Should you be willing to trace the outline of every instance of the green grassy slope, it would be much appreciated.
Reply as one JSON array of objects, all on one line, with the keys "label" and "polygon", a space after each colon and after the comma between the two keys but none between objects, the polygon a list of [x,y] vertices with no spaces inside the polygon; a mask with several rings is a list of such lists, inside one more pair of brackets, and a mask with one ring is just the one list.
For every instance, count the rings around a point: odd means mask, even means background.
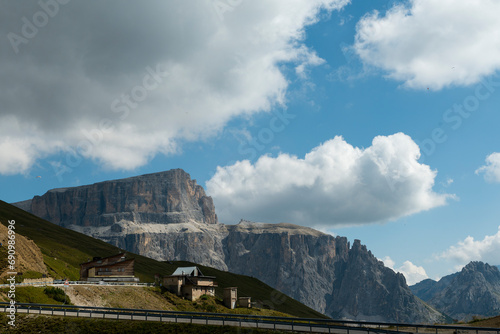
[{"label": "green grassy slope", "polygon": [[[90,258],[97,256],[105,257],[119,253],[123,250],[99,240],[71,230],[63,228],[35,216],[0,200],[0,222],[7,226],[9,220],[15,220],[16,232],[33,240],[41,250],[50,274],[56,278],[69,278],[73,280],[79,279],[79,264],[85,262]],[[203,266],[199,266],[205,275],[215,276],[219,286],[216,292],[218,296],[222,296],[222,288],[232,286],[238,286],[238,296],[249,296],[254,301],[261,301],[263,305],[298,317],[327,318],[322,314],[279,292],[255,278],[230,273]],[[129,257],[135,257],[135,274],[143,282],[154,282],[154,274],[169,275],[179,266],[194,265],[188,262],[162,262],[128,252]]]}]

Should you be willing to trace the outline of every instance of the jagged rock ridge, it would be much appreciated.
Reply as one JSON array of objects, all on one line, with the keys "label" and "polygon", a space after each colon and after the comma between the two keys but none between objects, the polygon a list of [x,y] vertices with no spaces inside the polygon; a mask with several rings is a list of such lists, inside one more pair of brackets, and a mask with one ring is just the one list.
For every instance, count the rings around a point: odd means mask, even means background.
[{"label": "jagged rock ridge", "polygon": [[444,277],[438,282],[428,280],[418,283],[410,288],[417,296],[432,305],[437,309],[455,319],[464,321],[471,320],[473,316],[488,317],[500,315],[500,271],[497,267],[481,262],[471,262],[460,271],[460,272]]},{"label": "jagged rock ridge", "polygon": [[357,240],[351,248],[346,238],[325,234],[310,228],[287,224],[268,224],[243,221],[236,225],[218,224],[212,200],[183,170],[177,170],[100,183],[87,186],[52,190],[41,196],[37,196],[30,202],[20,202],[18,206],[52,222],[100,239],[127,250],[160,260],[187,260],[237,273],[254,276],[292,297],[319,311],[336,318],[410,322],[435,322],[443,319],[440,314],[412,295],[403,277],[386,268]]}]

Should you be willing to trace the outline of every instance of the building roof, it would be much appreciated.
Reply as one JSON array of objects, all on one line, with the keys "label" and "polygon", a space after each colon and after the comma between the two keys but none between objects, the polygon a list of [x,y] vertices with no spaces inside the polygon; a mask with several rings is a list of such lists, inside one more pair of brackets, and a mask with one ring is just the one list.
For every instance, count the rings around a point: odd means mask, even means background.
[{"label": "building roof", "polygon": [[171,276],[204,276],[202,272],[200,271],[198,267],[194,266],[190,267],[178,267]]},{"label": "building roof", "polygon": [[111,262],[111,263],[95,265],[90,268],[108,267],[109,267],[117,265],[121,265],[127,262],[132,262],[136,259],[132,258],[131,259],[127,259],[115,262]]},{"label": "building roof", "polygon": [[126,253],[118,253],[120,254],[112,255],[107,257],[95,259],[80,264],[80,266],[83,265],[88,264],[94,262],[98,263],[98,261],[102,261],[111,258],[117,258],[126,257]]}]

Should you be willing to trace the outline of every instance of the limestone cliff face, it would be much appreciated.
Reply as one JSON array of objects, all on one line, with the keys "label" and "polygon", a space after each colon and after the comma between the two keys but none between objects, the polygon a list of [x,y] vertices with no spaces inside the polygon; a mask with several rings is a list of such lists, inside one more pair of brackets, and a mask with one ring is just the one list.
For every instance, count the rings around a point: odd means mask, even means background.
[{"label": "limestone cliff face", "polygon": [[180,260],[189,261],[213,267],[222,270],[228,270],[224,257],[222,241],[228,234],[225,224],[210,224],[188,221],[181,223],[159,224],[152,222],[138,222],[122,220],[110,226],[94,227],[85,227],[74,225],[67,226],[74,230],[102,240],[116,246],[131,252],[143,255],[160,261],[169,260]]},{"label": "limestone cliff face", "polygon": [[203,188],[190,178],[189,174],[180,169],[118,180],[97,183],[92,185],[70,188],[52,190],[41,196],[36,196],[31,200],[30,210],[33,214],[59,225],[66,227],[70,225],[83,226],[110,226],[121,220],[139,222],[153,222],[161,224],[178,223],[193,221],[209,224],[217,224],[217,218],[211,197],[205,195]]},{"label": "limestone cliff face", "polygon": [[100,239],[124,249],[159,260],[186,260],[237,273],[256,277],[284,293],[329,316],[363,320],[434,322],[440,315],[413,297],[402,276],[396,274],[374,258],[372,254],[357,242],[351,247],[346,238],[328,235],[310,228],[287,224],[268,224],[243,221],[236,225],[224,225],[217,222],[213,202],[188,174],[180,169],[165,172],[99,183],[87,186],[52,190],[43,195],[16,205],[28,209],[34,214],[55,223]]},{"label": "limestone cliff face", "polygon": [[336,276],[333,282],[333,292],[326,312],[334,318],[341,318],[361,320],[401,322],[406,323],[416,323],[443,322],[446,318],[440,313],[423,302],[412,294],[403,275],[384,266],[382,262],[376,259],[359,240],[355,240],[353,245],[347,257],[336,263]]},{"label": "limestone cliff face", "polygon": [[346,238],[331,236],[309,228],[288,224],[267,224],[242,221],[237,225],[228,226],[229,233],[224,242],[226,258],[226,263],[230,271],[256,277],[286,294],[321,312],[325,312],[327,305],[327,295],[332,293],[332,281],[336,277],[334,264],[347,256],[349,246]]}]

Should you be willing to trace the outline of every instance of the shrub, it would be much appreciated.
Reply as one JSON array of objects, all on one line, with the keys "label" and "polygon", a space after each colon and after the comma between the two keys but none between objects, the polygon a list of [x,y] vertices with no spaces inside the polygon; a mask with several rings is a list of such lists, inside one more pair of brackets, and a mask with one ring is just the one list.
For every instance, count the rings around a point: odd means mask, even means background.
[{"label": "shrub", "polygon": [[44,290],[44,292],[48,297],[60,302],[68,302],[69,304],[69,299],[66,295],[64,291],[60,288],[54,287],[46,287]]}]

